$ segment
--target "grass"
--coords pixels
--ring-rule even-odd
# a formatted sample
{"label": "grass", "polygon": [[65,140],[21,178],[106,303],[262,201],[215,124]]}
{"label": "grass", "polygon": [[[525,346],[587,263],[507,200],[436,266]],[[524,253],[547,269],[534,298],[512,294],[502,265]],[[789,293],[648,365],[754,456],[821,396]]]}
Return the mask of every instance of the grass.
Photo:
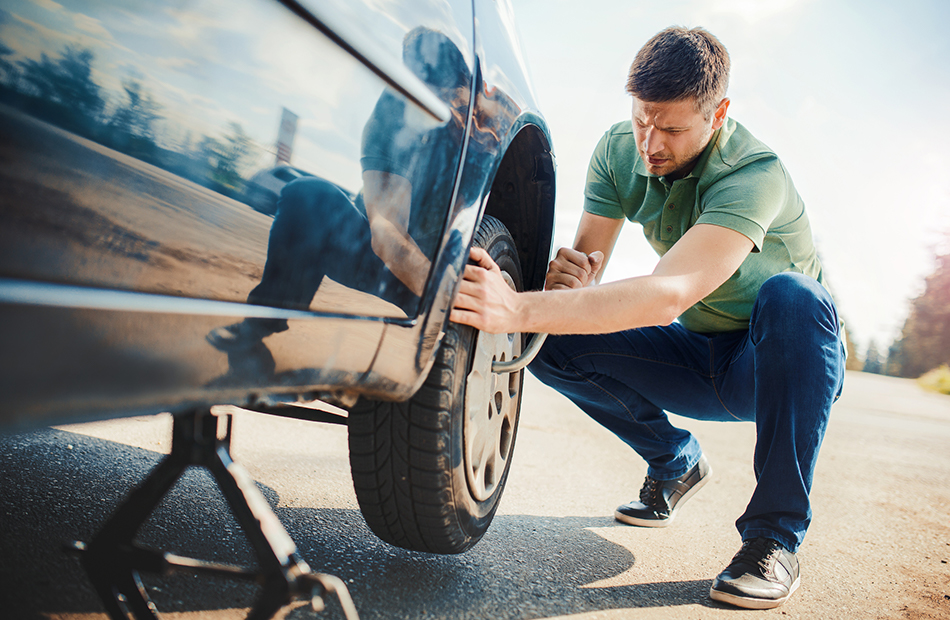
{"label": "grass", "polygon": [[943,365],[926,373],[917,379],[918,383],[924,388],[928,390],[950,395],[950,367]]}

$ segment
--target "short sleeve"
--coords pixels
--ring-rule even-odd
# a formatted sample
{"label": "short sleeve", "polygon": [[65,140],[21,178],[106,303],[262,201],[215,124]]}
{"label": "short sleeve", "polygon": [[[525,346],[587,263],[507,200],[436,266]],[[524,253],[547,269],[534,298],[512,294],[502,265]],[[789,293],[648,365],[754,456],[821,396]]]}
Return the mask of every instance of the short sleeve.
{"label": "short sleeve", "polygon": [[701,213],[695,224],[713,224],[737,231],[753,241],[756,252],[761,251],[765,236],[770,226],[782,209],[788,195],[788,180],[781,162],[773,154],[746,164],[716,181],[701,196]]}
{"label": "short sleeve", "polygon": [[611,132],[607,131],[595,148],[588,169],[585,190],[584,210],[593,214],[615,219],[621,219],[625,217],[621,204],[614,175],[610,167],[610,142]]}
{"label": "short sleeve", "polygon": [[371,115],[363,129],[361,148],[361,167],[364,171],[371,170],[392,173],[408,178],[411,172],[412,153],[400,146],[400,142],[412,144],[403,133],[407,131],[405,102],[386,90],[377,102]]}

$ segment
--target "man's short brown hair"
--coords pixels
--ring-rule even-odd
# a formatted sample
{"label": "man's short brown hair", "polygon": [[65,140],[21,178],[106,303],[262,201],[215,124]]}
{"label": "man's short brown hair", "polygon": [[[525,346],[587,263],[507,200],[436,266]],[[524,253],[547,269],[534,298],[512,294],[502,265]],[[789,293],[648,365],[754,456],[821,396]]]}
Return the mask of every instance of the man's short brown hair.
{"label": "man's short brown hair", "polygon": [[626,91],[644,102],[670,102],[692,98],[696,100],[698,110],[708,119],[725,96],[728,85],[730,62],[727,50],[715,36],[701,28],[670,27],[653,36],[638,52],[629,71]]}

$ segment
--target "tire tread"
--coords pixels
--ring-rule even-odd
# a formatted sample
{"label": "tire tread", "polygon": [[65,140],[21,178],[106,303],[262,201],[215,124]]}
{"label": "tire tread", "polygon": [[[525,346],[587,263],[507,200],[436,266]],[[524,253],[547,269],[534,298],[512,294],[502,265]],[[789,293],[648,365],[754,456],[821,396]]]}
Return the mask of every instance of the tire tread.
{"label": "tire tread", "polygon": [[[457,393],[462,394],[462,377],[457,376],[458,356],[474,340],[475,332],[471,328],[449,323],[432,369],[418,392],[407,402],[375,401],[361,398],[351,411],[349,417],[349,451],[354,488],[365,520],[375,534],[391,544],[415,550],[436,553],[459,553],[474,545],[484,532],[467,533],[459,520],[458,508],[453,497],[452,410]],[[475,244],[485,247],[499,236],[511,237],[502,223],[487,215],[476,234]]]}

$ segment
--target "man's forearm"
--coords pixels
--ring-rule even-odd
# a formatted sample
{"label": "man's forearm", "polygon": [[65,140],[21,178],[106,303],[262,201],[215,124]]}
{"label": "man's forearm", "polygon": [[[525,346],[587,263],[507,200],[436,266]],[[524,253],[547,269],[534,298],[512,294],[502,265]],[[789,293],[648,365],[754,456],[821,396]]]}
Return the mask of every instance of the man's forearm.
{"label": "man's forearm", "polygon": [[660,260],[652,274],[597,286],[582,286],[589,280],[590,272],[575,272],[574,282],[581,284],[570,289],[517,294],[506,285],[497,266],[483,250],[472,249],[472,257],[476,264],[467,266],[451,316],[452,320],[494,333],[528,332],[562,334],[610,333],[639,327],[668,324],[690,307],[713,292],[735,272],[752,249],[753,242],[739,232],[714,225],[695,225]]}
{"label": "man's forearm", "polygon": [[574,334],[609,333],[646,326],[670,324],[684,309],[682,298],[671,279],[652,275],[633,278],[608,284],[574,289],[524,293],[518,296],[519,305],[515,314],[519,317],[516,331],[535,333]]}
{"label": "man's forearm", "polygon": [[421,297],[431,264],[429,260],[422,252],[409,235],[382,217],[373,219],[371,223],[372,243],[372,249],[388,267],[392,273],[414,293]]}

